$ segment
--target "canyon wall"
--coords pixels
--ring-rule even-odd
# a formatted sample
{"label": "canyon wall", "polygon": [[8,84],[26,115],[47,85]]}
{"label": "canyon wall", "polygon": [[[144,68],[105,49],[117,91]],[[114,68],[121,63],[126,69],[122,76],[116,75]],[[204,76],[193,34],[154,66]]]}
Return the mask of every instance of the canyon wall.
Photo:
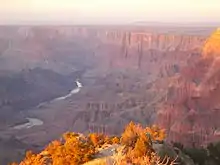
{"label": "canyon wall", "polygon": [[220,56],[220,41],[219,43],[220,39],[220,28],[217,29],[217,30],[213,32],[213,33],[207,40],[203,48],[203,56],[206,57],[213,56],[215,57]]}
{"label": "canyon wall", "polygon": [[220,124],[219,120],[220,116],[219,103],[220,86],[219,85],[220,81],[219,66],[220,63],[219,58],[219,52],[220,34],[218,29],[210,36],[206,42],[200,59],[193,64],[183,68],[181,73],[179,77],[177,77],[175,82],[168,89],[170,95],[167,96],[167,101],[161,106],[161,110],[158,113],[158,122],[162,126],[166,128],[168,133],[168,139],[171,141],[180,142],[186,145],[192,146],[193,145],[198,146],[202,145],[206,145],[211,142],[218,141],[220,137],[220,131],[219,133]]}
{"label": "canyon wall", "polygon": [[157,78],[157,76],[164,76],[171,75],[176,72],[179,68],[185,66],[199,58],[203,49],[204,44],[208,37],[208,35],[200,35],[196,34],[184,33],[170,33],[138,30],[114,29],[103,29],[75,28],[72,33],[74,37],[81,37],[83,36],[86,41],[84,42],[93,42],[95,46],[93,49],[93,53],[94,57],[98,57],[103,70],[125,69],[131,69],[135,70],[139,72],[145,72],[143,76],[147,76],[152,80]]}
{"label": "canyon wall", "polygon": [[58,38],[76,39],[77,37],[82,39],[83,38],[96,44],[97,39],[103,44],[117,44],[122,46],[123,51],[126,51],[126,49],[133,48],[139,49],[139,51],[150,50],[169,51],[186,51],[198,49],[202,48],[205,41],[209,36],[201,34],[202,35],[175,33],[177,34],[167,33],[160,33],[144,31],[137,30],[131,31],[124,29],[108,29],[98,28],[98,29],[82,27],[81,28],[73,27],[19,27],[15,33],[15,37],[21,37],[21,39],[28,39],[32,38],[36,40],[52,40]]}
{"label": "canyon wall", "polygon": [[[15,71],[26,68],[41,67],[45,69],[51,69],[57,72],[64,73],[71,73],[75,68],[71,65],[77,65],[76,60],[79,63],[92,66],[99,64],[103,71],[114,69],[123,69],[125,68],[139,70],[151,70],[156,76],[159,74],[166,74],[168,68],[176,68],[190,63],[199,56],[208,35],[200,34],[195,34],[179,32],[156,32],[152,30],[137,29],[133,28],[132,30],[126,27],[73,27],[69,26],[63,27],[30,27],[0,27],[0,37],[3,41],[0,47],[0,70],[4,70],[7,69]],[[157,68],[159,63],[160,71]]]}
{"label": "canyon wall", "polygon": [[[48,69],[63,74],[69,74],[75,71],[83,68],[87,68],[86,73],[82,76],[85,83],[91,79],[96,83],[90,85],[91,89],[85,87],[80,93],[64,102],[59,106],[44,107],[40,110],[36,110],[36,115],[39,111],[41,117],[46,118],[45,127],[45,132],[52,131],[60,131],[56,134],[52,134],[53,138],[57,136],[65,130],[72,129],[80,132],[91,131],[99,131],[114,134],[119,134],[127,123],[131,120],[145,124],[151,124],[158,120],[157,122],[168,131],[168,139],[171,141],[177,141],[187,144],[195,141],[196,137],[200,142],[204,140],[204,136],[210,136],[204,141],[209,141],[213,136],[205,132],[211,130],[213,134],[212,124],[216,125],[220,124],[212,118],[218,115],[213,110],[208,103],[209,97],[212,98],[211,93],[206,90],[212,87],[205,85],[201,85],[208,70],[211,66],[212,60],[202,59],[204,50],[208,50],[207,45],[209,39],[209,35],[202,32],[198,33],[175,32],[167,30],[158,31],[135,28],[131,29],[123,27],[67,27],[17,27],[5,28],[1,27],[0,33],[0,37],[4,44],[0,48],[0,70],[10,70],[17,71],[18,69],[39,67]],[[84,105],[94,102],[99,105],[92,109]],[[117,104],[117,107],[105,109],[105,104],[113,104]],[[75,107],[76,101],[81,102],[83,107]],[[44,116],[51,117],[47,113],[55,114],[53,119],[48,119]],[[201,127],[200,132],[192,134],[193,130]],[[214,122],[206,126],[204,125],[211,118]],[[212,83],[216,85],[218,81],[218,75]],[[202,94],[198,89],[204,89]],[[198,109],[204,110],[198,113]],[[26,131],[22,132],[23,137]],[[64,117],[67,121],[62,121]],[[54,126],[54,122],[59,124]],[[53,129],[49,128],[52,124]],[[13,58],[13,66],[11,63]]]}

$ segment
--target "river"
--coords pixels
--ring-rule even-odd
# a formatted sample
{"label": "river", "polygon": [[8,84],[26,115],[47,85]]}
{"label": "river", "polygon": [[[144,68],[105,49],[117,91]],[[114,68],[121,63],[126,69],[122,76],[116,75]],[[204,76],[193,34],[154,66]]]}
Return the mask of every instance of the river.
{"label": "river", "polygon": [[43,125],[43,121],[39,119],[35,118],[25,118],[29,121],[26,123],[17,125],[12,128],[14,129],[18,129],[18,130],[26,128],[27,129],[32,127],[35,126]]}
{"label": "river", "polygon": [[[13,125],[13,129],[17,129],[18,130],[31,128],[31,127],[43,125],[44,122],[42,120],[35,118],[31,118],[27,117],[26,119],[29,121],[23,124],[21,124],[14,126]],[[82,86],[82,84],[78,81],[76,81],[77,87],[78,88],[75,88],[68,93],[67,95],[56,98],[48,102],[44,102],[37,105],[39,106],[35,106],[38,108],[44,105],[49,103],[58,101],[62,100],[66,100],[65,99],[70,97],[75,94],[76,94],[81,90]]]}

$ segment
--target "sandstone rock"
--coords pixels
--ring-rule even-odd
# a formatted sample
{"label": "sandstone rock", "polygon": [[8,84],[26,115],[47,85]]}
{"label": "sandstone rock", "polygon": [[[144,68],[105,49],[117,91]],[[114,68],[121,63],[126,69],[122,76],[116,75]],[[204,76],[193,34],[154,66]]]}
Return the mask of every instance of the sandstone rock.
{"label": "sandstone rock", "polygon": [[204,47],[203,48],[203,54],[204,58],[211,57],[219,57],[220,55],[220,28],[218,28],[207,40],[205,43]]}
{"label": "sandstone rock", "polygon": [[[169,113],[171,108],[166,109],[165,107],[163,113],[159,113],[158,118],[158,122],[167,129],[168,133],[168,139],[171,141],[177,141],[184,144],[189,146],[194,145],[204,145],[212,141],[218,140],[219,136],[215,133],[220,124],[218,119],[220,114],[218,110],[213,111],[218,107],[219,97],[217,97],[220,93],[220,88],[219,84],[220,80],[219,67],[219,59],[217,58],[218,54],[219,33],[219,28],[207,41],[204,47],[205,56],[201,56],[199,60],[190,66],[187,66],[180,74],[179,81],[175,81],[171,84],[169,89],[173,89],[172,90],[174,97],[170,96],[167,99],[167,103],[173,105],[173,113]],[[211,55],[210,53],[206,53],[209,51],[209,46],[213,50],[213,54],[215,58],[206,58],[208,54]]]}

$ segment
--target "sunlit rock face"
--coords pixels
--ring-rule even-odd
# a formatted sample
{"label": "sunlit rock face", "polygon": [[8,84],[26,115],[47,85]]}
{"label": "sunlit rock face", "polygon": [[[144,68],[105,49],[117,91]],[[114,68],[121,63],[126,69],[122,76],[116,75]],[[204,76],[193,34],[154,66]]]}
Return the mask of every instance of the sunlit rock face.
{"label": "sunlit rock face", "polygon": [[197,60],[192,64],[183,68],[180,73],[179,77],[177,77],[175,81],[170,82],[170,85],[167,92],[173,94],[168,96],[167,97],[167,101],[161,106],[164,113],[158,113],[157,118],[158,123],[163,127],[167,129],[168,135],[168,141],[173,141],[182,143],[189,146],[195,145],[196,146],[205,145],[211,142],[219,140],[219,136],[218,132],[220,125],[219,119],[220,117],[220,97],[219,99],[220,91],[220,62],[218,54],[219,52],[219,29],[211,35],[207,40],[204,46],[203,52],[201,54],[201,58]]}
{"label": "sunlit rock face", "polygon": [[210,57],[219,57],[220,55],[220,28],[218,28],[207,40],[203,48],[203,55],[205,58]]}

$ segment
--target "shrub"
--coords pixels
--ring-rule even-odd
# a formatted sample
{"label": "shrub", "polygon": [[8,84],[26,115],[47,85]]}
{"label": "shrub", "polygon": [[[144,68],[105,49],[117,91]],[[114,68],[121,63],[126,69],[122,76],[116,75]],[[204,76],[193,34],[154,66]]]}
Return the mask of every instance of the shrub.
{"label": "shrub", "polygon": [[[20,164],[21,165],[79,165],[94,159],[99,149],[108,144],[121,144],[118,146],[123,146],[124,149],[122,150],[121,155],[118,160],[118,164],[122,165],[128,162],[135,164],[144,165],[148,165],[155,164],[160,162],[160,158],[156,154],[153,149],[152,142],[158,141],[162,141],[165,136],[164,131],[160,129],[156,126],[148,127],[144,128],[137,124],[129,123],[121,137],[109,137],[103,134],[92,133],[87,136],[85,136],[75,133],[68,132],[64,134],[60,140],[55,140],[50,143],[41,153],[35,154],[31,152],[27,152],[25,158]],[[11,165],[16,165],[15,163]]]}

